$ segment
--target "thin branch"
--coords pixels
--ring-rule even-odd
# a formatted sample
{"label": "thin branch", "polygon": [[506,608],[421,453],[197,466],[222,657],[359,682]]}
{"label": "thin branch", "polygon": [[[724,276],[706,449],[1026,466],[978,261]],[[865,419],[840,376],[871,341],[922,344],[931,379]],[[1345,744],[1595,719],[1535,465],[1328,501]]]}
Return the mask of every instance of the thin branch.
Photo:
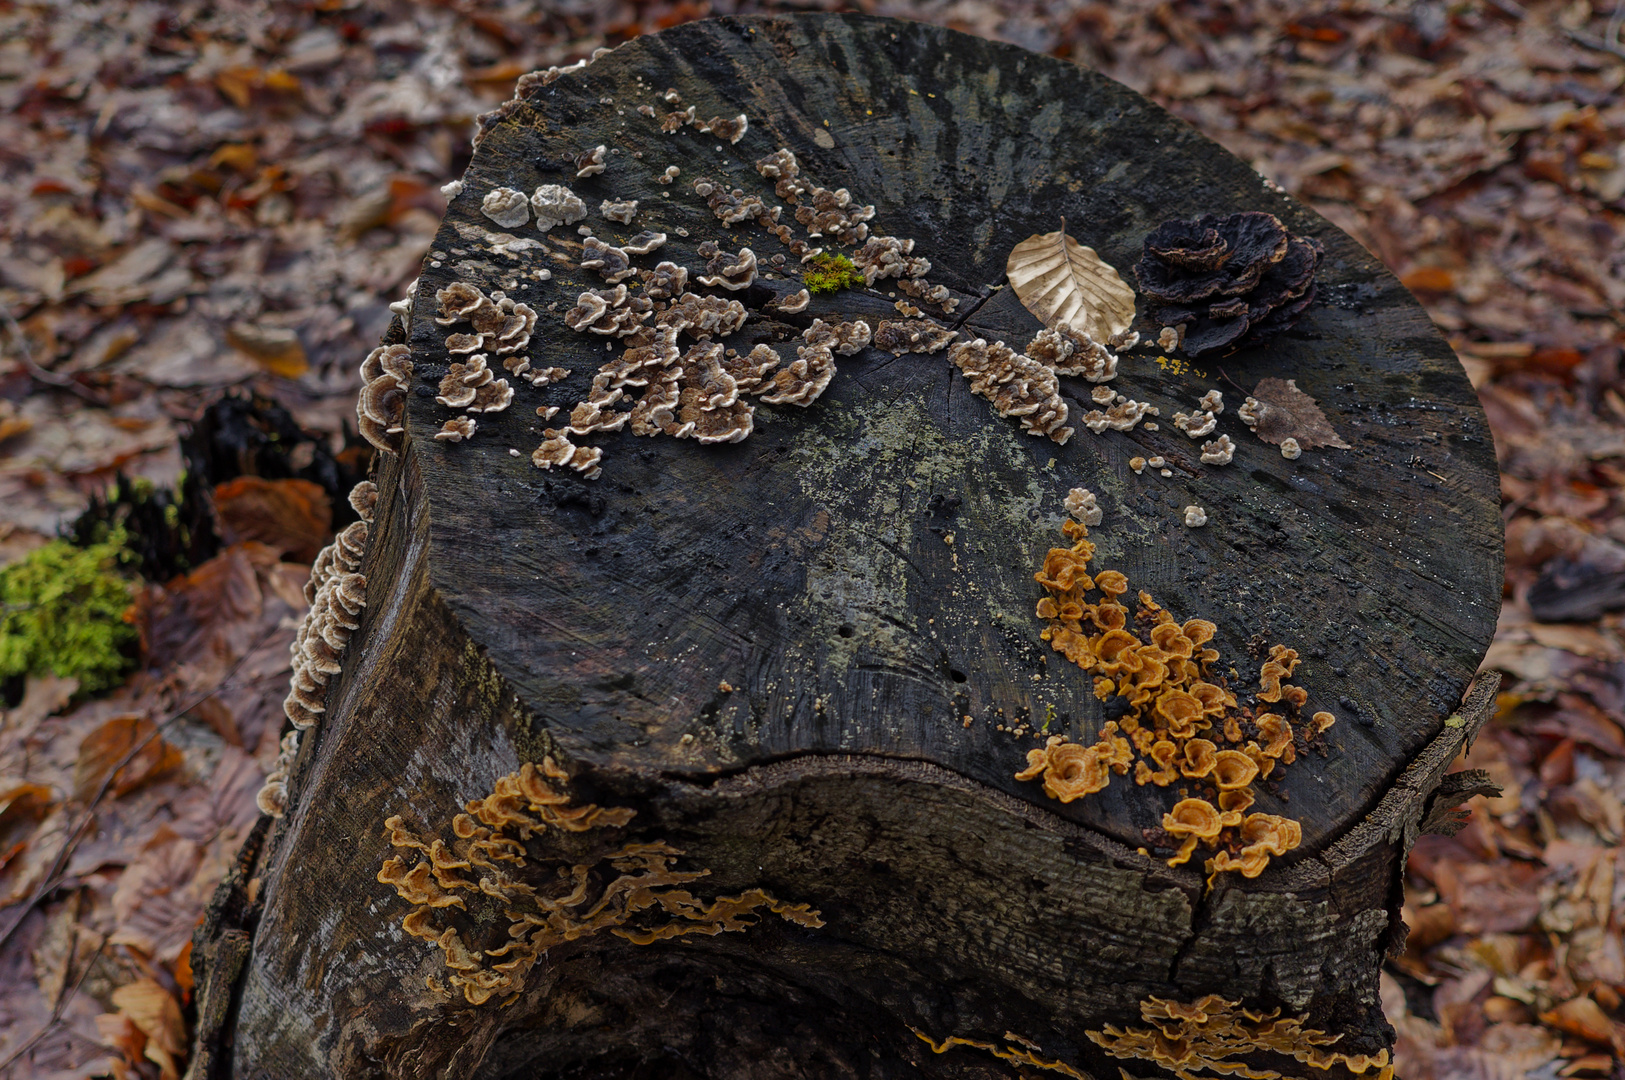
{"label": "thin branch", "polygon": [[26,335],[8,308],[0,306],[0,312],[17,347],[17,355],[24,368],[33,380],[44,385],[67,390],[96,405],[104,406],[108,403],[104,396],[73,378],[41,367],[34,359]]}
{"label": "thin branch", "polygon": [[4,1060],[0,1062],[0,1073],[4,1073],[25,1054],[36,1045],[59,1024],[67,1006],[77,994],[106,947],[105,938],[97,947],[72,986],[59,996],[57,1003],[47,1021],[27,1040],[23,1043]]}

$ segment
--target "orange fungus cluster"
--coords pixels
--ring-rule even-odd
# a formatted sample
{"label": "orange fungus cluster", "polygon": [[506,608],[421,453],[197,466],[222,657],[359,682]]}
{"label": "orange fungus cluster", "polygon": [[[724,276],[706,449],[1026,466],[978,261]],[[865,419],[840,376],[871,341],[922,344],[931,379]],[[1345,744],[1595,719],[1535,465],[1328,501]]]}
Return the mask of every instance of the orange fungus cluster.
{"label": "orange fungus cluster", "polygon": [[1135,611],[1120,600],[1130,590],[1126,576],[1115,570],[1088,571],[1096,550],[1085,525],[1068,520],[1062,525],[1073,546],[1051,549],[1035,579],[1049,594],[1038,602],[1037,615],[1049,623],[1040,636],[1079,667],[1094,674],[1095,697],[1113,704],[1117,718],[1106,721],[1093,745],[1073,743],[1058,735],[1028,754],[1028,767],[1015,775],[1018,780],[1042,779],[1046,794],[1065,803],[1106,789],[1113,776],[1132,776],[1136,784],[1192,788],[1197,793],[1180,799],[1162,819],[1163,839],[1176,850],[1168,865],[1187,863],[1199,845],[1215,853],[1205,863],[1210,875],[1232,870],[1255,878],[1274,856],[1282,856],[1302,843],[1299,823],[1277,815],[1248,811],[1256,799],[1254,785],[1295,760],[1301,741],[1324,732],[1335,719],[1323,711],[1301,720],[1308,691],[1284,682],[1299,664],[1295,650],[1275,644],[1260,668],[1259,710],[1241,706],[1224,677],[1213,672],[1220,653],[1209,646],[1218,628],[1209,621],[1194,618],[1181,623],[1141,590]]}

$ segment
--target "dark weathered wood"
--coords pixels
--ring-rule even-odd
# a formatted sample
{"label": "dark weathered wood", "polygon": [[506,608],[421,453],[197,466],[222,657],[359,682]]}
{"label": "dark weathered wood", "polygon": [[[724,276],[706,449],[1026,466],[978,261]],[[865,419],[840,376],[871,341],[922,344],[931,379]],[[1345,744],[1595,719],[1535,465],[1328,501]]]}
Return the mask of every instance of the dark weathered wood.
{"label": "dark weathered wood", "polygon": [[[547,1076],[648,1067],[716,1076],[1006,1076],[1015,1067],[971,1046],[936,1054],[913,1033],[999,1042],[1010,1031],[1084,1075],[1117,1075],[1084,1032],[1138,1021],[1138,1002],[1214,995],[1307,1016],[1351,1054],[1387,1046],[1375,975],[1398,924],[1398,870],[1444,768],[1486,713],[1446,726],[1493,632],[1502,580],[1496,472],[1487,426],[1453,353],[1402,287],[1353,241],[1162,110],[1100,75],[1006,46],[914,23],[824,16],[708,21],[635,41],[513,105],[486,133],[423,273],[409,336],[420,387],[434,387],[449,362],[433,292],[459,279],[545,307],[528,354],[575,374],[541,391],[519,382],[515,404],[455,446],[430,438],[452,412],[414,394],[404,452],[381,463],[365,617],[294,773],[291,805],[262,868],[260,917],[236,1020],[235,1076]],[[945,324],[1021,348],[1040,327],[999,282],[1012,244],[1060,225],[1126,272],[1146,232],[1167,217],[1263,209],[1326,245],[1319,300],[1284,338],[1220,361],[1158,362],[1155,350],[1125,353],[1115,389],[1161,407],[1162,429],[1047,442],[996,416],[943,356],[841,356],[833,384],[811,408],[759,406],[755,434],[736,446],[599,434],[604,474],[594,482],[532,468],[542,404],[569,411],[609,353],[560,319],[580,289],[604,283],[576,266],[573,227],[555,228],[545,249],[499,255],[464,237],[489,189],[567,182],[588,202],[595,235],[623,239],[646,227],[671,236],[657,256],[696,268],[699,242],[781,251],[755,224],[725,230],[688,185],[701,175],[771,196],[749,163],[786,145],[810,178],[878,206],[873,232],[913,238],[961,303]],[[1325,756],[1305,755],[1256,807],[1302,821],[1304,845],[1251,882],[1229,875],[1209,892],[1199,871],[1135,853],[1178,794],[1125,781],[1068,805],[1013,777],[1047,729],[1089,743],[1103,720],[1089,677],[1040,642],[1033,572],[1059,538],[1064,493],[1081,484],[1101,495],[1098,566],[1119,569],[1181,618],[1210,618],[1239,686],[1255,678],[1254,637],[1299,648],[1311,705],[1340,715]],[[637,945],[603,934],[554,949],[509,1006],[436,997],[424,979],[446,974],[437,950],[399,930],[407,906],[373,877],[390,851],[381,822],[396,813],[432,833],[506,774],[547,754],[565,766],[579,799],[638,811],[626,838],[673,843],[712,875],[693,888],[707,899],[757,888],[822,912],[821,930],[765,917],[750,932]],[[1295,378],[1352,446],[1287,460],[1232,421],[1243,394],[1267,374]],[[762,304],[801,285],[781,277],[740,295],[754,315],[730,344],[778,343],[788,357],[812,317],[894,317],[890,284],[818,298],[800,315],[775,315]],[[1226,391],[1235,462],[1211,469],[1167,419],[1215,386]],[[747,113],[751,128],[737,147],[688,129],[671,136],[634,110],[670,86],[703,117]],[[603,175],[576,181],[568,161],[601,141],[614,148]],[[595,211],[606,196],[641,200],[633,226],[606,224]],[[1133,474],[1128,459],[1161,454],[1175,475]],[[1064,387],[1075,417],[1091,407],[1079,381]],[[1207,507],[1208,527],[1184,527],[1186,504]],[[683,170],[670,188],[654,181],[669,163]]]}

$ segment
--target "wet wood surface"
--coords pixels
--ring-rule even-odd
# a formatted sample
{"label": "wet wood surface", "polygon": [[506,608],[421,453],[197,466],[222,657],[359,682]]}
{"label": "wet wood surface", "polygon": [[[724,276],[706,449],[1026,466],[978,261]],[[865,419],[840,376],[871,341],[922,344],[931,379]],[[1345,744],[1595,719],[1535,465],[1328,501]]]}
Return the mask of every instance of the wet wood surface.
{"label": "wet wood surface", "polygon": [[[715,775],[799,752],[860,752],[933,762],[1023,799],[1046,801],[1037,784],[1012,779],[1047,732],[1091,742],[1103,719],[1091,678],[1040,642],[1033,574],[1061,539],[1062,499],[1074,485],[1096,491],[1105,512],[1095,567],[1117,569],[1180,617],[1212,619],[1234,687],[1256,686],[1260,642],[1297,648],[1310,705],[1338,715],[1328,755],[1289,770],[1259,808],[1302,820],[1307,855],[1358,819],[1455,706],[1493,631],[1500,589],[1498,485],[1488,427],[1458,361],[1410,295],[1355,242],[1156,106],[1098,75],[1000,46],[901,23],[875,41],[835,19],[814,35],[780,22],[723,21],[633,44],[545,88],[490,130],[448,215],[418,293],[412,343],[426,387],[444,374],[446,331],[432,320],[434,289],[464,279],[542,307],[540,353],[575,374],[540,392],[520,382],[516,403],[461,445],[425,441],[453,412],[419,396],[410,409],[432,505],[435,579],[477,640],[548,727],[589,760],[676,775]],[[644,228],[667,232],[667,246],[635,261],[704,266],[691,250],[706,239],[768,255],[785,249],[754,222],[725,228],[690,188],[702,176],[775,200],[750,163],[782,146],[794,150],[807,177],[877,207],[872,232],[910,238],[961,303],[946,325],[1021,349],[1041,327],[1000,281],[1011,246],[1060,222],[1129,278],[1144,234],[1167,218],[1263,209],[1327,246],[1316,303],[1284,338],[1222,359],[1189,360],[1142,346],[1123,355],[1114,390],[1160,408],[1160,431],[1078,433],[1064,446],[1025,434],[973,394],[945,354],[840,356],[834,382],[811,408],[759,405],[755,434],[735,446],[620,434],[582,438],[604,450],[602,478],[587,482],[531,468],[544,403],[567,415],[606,356],[602,340],[562,325],[578,291],[605,283],[573,265],[572,229],[553,229],[550,255],[488,256],[458,230],[493,227],[478,208],[489,189],[566,182],[586,201],[594,234],[619,241]],[[1267,376],[1296,379],[1353,449],[1310,451],[1294,462],[1251,435],[1234,414],[1245,393]],[[801,287],[792,273],[742,294],[754,312],[731,346],[771,342],[789,357],[811,317],[894,319],[895,286],[821,296],[794,319],[763,310],[768,297]],[[1055,811],[1134,846],[1172,802],[1169,790],[1123,783]],[[1219,429],[1240,446],[1229,467],[1210,467],[1169,420],[1213,388],[1227,395]],[[662,134],[668,87],[704,117],[745,113],[751,128],[736,146],[691,129]],[[600,142],[613,147],[603,174],[576,181],[571,159]],[[638,198],[632,225],[604,222],[600,201]],[[1062,386],[1076,425],[1094,385],[1067,377]],[[1161,456],[1173,475],[1131,472],[1130,458]],[[1186,505],[1205,507],[1207,527],[1184,526]],[[683,171],[669,188],[655,181],[669,164]],[[526,282],[536,264],[552,270],[551,281]]]}
{"label": "wet wood surface", "polygon": [[[1086,1076],[1118,1075],[1087,1033],[1138,1021],[1140,1002],[1214,995],[1303,1016],[1353,1054],[1388,1046],[1376,985],[1383,953],[1400,937],[1398,875],[1443,771],[1488,714],[1489,698],[1460,701],[1494,629],[1502,576],[1498,492],[1490,434],[1462,369],[1413,299],[1356,243],[1145,99],[1089,70],[937,28],[850,15],[712,20],[637,39],[493,117],[432,250],[411,310],[414,377],[403,453],[381,456],[366,611],[290,779],[290,804],[238,906],[253,940],[222,1051],[237,1076],[1015,1076],[1009,1061],[970,1045],[931,1051],[951,1035],[1039,1056]],[[499,229],[479,208],[488,191],[566,182],[587,202],[592,234],[618,242],[647,227],[668,233],[666,247],[635,262],[700,265],[699,244],[782,251],[756,224],[725,229],[691,187],[702,176],[775,199],[750,163],[782,146],[795,150],[806,178],[876,205],[873,232],[911,238],[959,303],[941,324],[1021,349],[1040,327],[1000,283],[1010,246],[1060,225],[1127,274],[1145,233],[1168,217],[1262,209],[1326,245],[1318,302],[1271,345],[1207,362],[1141,348],[1124,353],[1113,389],[1162,410],[1158,430],[1035,439],[974,394],[944,355],[843,355],[828,390],[808,408],[758,404],[751,437],[727,446],[621,432],[578,439],[604,451],[597,480],[531,465],[550,405],[567,414],[613,351],[562,323],[580,290],[605,283],[582,269],[575,227]],[[1179,617],[1213,620],[1224,670],[1244,697],[1265,643],[1298,648],[1309,706],[1338,714],[1324,754],[1304,754],[1258,804],[1303,823],[1304,845],[1253,881],[1229,875],[1210,890],[1200,870],[1136,853],[1179,792],[1118,777],[1104,792],[1063,805],[1014,776],[1047,733],[1090,742],[1104,720],[1089,677],[1041,642],[1034,573],[1062,538],[1063,497],[1077,485],[1100,496],[1097,568],[1119,569]],[[374,877],[392,850],[381,823],[394,814],[431,836],[508,774],[550,755],[566,767],[575,799],[637,811],[625,838],[680,847],[705,899],[758,888],[821,912],[819,929],[762,917],[750,930],[638,946],[604,933],[554,948],[513,998],[476,1004],[432,989],[447,973],[438,949],[401,931],[408,907]],[[455,413],[433,400],[450,361],[433,294],[455,280],[522,300],[541,313],[528,355],[571,376],[540,390],[517,379],[514,402],[459,444],[432,438]],[[896,318],[891,284],[821,296],[795,316],[769,306],[802,286],[793,271],[734,294],[752,313],[730,345],[771,344],[789,357],[813,318]],[[1351,447],[1287,460],[1235,420],[1244,393],[1268,376],[1296,379]],[[1236,459],[1214,469],[1169,420],[1217,387]],[[670,87],[703,118],[746,114],[750,129],[736,145],[691,128],[661,133]],[[507,927],[500,910],[477,909],[462,931],[493,948]],[[604,173],[577,180],[572,159],[604,143]],[[601,200],[638,199],[630,226],[604,220]],[[1090,383],[1064,379],[1074,419],[1089,408]],[[1159,455],[1172,475],[1130,470],[1129,459]],[[495,251],[487,234],[506,231],[533,242]],[[1205,528],[1183,525],[1191,504],[1207,508]]]}

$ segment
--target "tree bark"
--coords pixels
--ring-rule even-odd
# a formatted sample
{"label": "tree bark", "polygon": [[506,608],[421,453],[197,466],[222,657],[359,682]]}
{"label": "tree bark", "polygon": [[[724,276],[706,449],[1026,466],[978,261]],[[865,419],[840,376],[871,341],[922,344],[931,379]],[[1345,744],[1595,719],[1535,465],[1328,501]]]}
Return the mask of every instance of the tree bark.
{"label": "tree bark", "polygon": [[[203,1077],[847,1076],[1157,1075],[1379,1075],[1391,1037],[1376,994],[1382,957],[1403,941],[1401,873],[1409,844],[1473,786],[1440,778],[1489,713],[1494,685],[1467,686],[1493,633],[1502,583],[1497,471],[1487,425],[1455,356],[1402,286],[1356,243],[1175,118],[1096,72],[938,28],[850,15],[711,20],[635,40],[492,116],[391,344],[408,344],[415,370],[400,453],[379,455],[363,614],[292,771],[287,812],[224,892],[199,940]],[[637,266],[670,260],[703,274],[703,241],[768,256],[788,250],[752,219],[725,226],[693,189],[700,177],[778,202],[751,162],[788,146],[806,178],[876,206],[870,233],[911,238],[956,305],[913,301],[942,327],[1022,348],[1041,327],[1000,280],[1012,245],[1061,226],[1129,278],[1146,233],[1168,218],[1263,209],[1326,247],[1317,300],[1287,335],[1216,361],[1126,350],[1112,389],[1160,408],[1160,426],[1055,441],[1031,436],[976,395],[945,355],[857,351],[810,406],[757,404],[750,437],[729,445],[619,432],[574,438],[603,452],[598,478],[531,465],[544,428],[562,426],[600,364],[620,354],[563,322],[580,291],[608,285],[589,268],[574,225],[501,227],[480,209],[487,191],[566,183],[585,201],[593,234],[619,244],[644,228],[668,234]],[[1257,790],[1255,810],[1298,821],[1303,840],[1255,877],[1173,865],[1164,815],[1199,782],[1161,786],[1118,774],[1102,792],[1062,803],[1019,774],[1053,734],[1091,745],[1108,719],[1091,675],[1041,641],[1036,573],[1062,538],[1063,497],[1081,485],[1100,497],[1092,572],[1115,568],[1177,617],[1216,624],[1214,676],[1258,709],[1260,650],[1284,644],[1304,657],[1292,680],[1337,722]],[[435,294],[457,280],[537,310],[528,357],[572,374],[540,388],[514,377],[515,400],[461,443],[433,438],[457,411],[436,403],[452,361]],[[1213,468],[1168,418],[1221,388],[1233,410],[1263,377],[1294,378],[1350,445],[1288,460],[1225,414],[1235,461]],[[743,291],[699,290],[744,302],[749,318],[726,345],[776,347],[788,365],[812,320],[899,320],[895,280],[818,296],[800,313],[780,311],[804,270],[796,256]],[[502,792],[538,825],[488,885],[388,885],[418,859],[467,862],[469,835]],[[556,917],[533,956],[501,973],[514,919]],[[697,120],[747,115],[738,142],[660,119],[693,103]],[[634,223],[605,222],[601,201],[636,198]],[[1190,1039],[1150,1038],[1161,1000],[1186,1010],[1160,1026]],[[577,178],[576,157],[608,146],[603,173]],[[1075,423],[1095,386],[1062,380]],[[462,906],[414,908],[412,889]],[[1186,527],[1184,506],[1205,506],[1208,525]],[[1170,475],[1128,461],[1162,456]]]}

